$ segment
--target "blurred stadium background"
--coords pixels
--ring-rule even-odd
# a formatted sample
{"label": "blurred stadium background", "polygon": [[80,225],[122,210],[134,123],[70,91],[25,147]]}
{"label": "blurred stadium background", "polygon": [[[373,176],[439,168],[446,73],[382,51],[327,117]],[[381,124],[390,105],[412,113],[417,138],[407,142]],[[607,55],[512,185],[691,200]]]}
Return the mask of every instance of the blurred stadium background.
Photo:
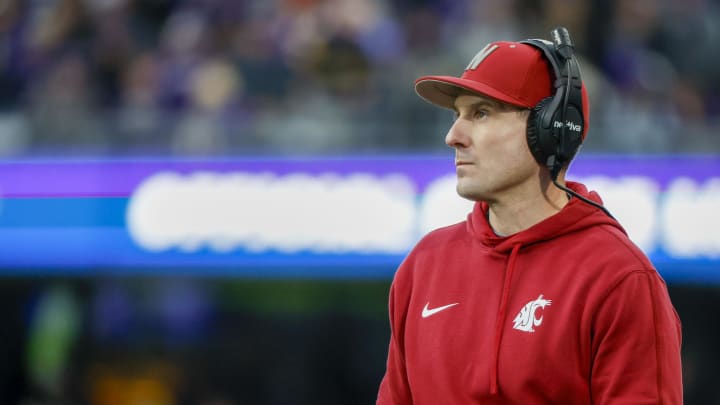
{"label": "blurred stadium background", "polygon": [[0,404],[205,404],[372,404],[383,371],[389,332],[385,306],[392,274],[410,245],[425,231],[461,219],[469,205],[453,197],[451,155],[442,140],[452,115],[425,104],[413,93],[413,79],[427,73],[458,74],[481,47],[491,40],[545,37],[555,25],[566,25],[573,36],[591,98],[591,132],[569,176],[593,183],[665,277],[684,326],[684,383],[687,404],[720,404],[720,328],[716,319],[720,303],[720,7],[717,0],[456,0],[0,0],[0,256],[0,359]]}

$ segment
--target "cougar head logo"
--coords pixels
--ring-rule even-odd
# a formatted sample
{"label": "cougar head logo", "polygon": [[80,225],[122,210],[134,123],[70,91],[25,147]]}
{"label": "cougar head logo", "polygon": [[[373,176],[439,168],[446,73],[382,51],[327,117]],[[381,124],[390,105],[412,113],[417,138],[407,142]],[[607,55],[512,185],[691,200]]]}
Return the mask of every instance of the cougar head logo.
{"label": "cougar head logo", "polygon": [[539,326],[543,320],[543,316],[536,318],[536,311],[540,308],[544,309],[546,306],[550,306],[552,300],[544,299],[541,293],[537,299],[529,302],[523,307],[513,321],[514,323],[513,328],[525,332],[535,332],[534,327]]}

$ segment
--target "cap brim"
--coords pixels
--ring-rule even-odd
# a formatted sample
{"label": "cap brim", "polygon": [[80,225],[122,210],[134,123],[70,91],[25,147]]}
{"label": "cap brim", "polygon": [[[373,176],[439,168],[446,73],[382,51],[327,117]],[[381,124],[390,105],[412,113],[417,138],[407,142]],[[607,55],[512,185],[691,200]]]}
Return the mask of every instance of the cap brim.
{"label": "cap brim", "polygon": [[510,104],[522,107],[530,108],[532,106],[518,99],[509,96],[485,84],[470,80],[449,76],[425,76],[416,80],[415,85],[415,90],[418,95],[427,101],[441,107],[453,110],[455,100],[459,93],[463,90],[483,95]]}

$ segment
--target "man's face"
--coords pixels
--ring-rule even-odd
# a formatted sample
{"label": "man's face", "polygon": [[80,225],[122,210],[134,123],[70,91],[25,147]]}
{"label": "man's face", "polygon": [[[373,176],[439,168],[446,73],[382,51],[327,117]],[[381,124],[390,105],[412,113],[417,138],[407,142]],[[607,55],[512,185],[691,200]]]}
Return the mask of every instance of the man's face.
{"label": "man's face", "polygon": [[454,149],[457,178],[457,191],[460,196],[475,201],[481,200],[492,202],[525,188],[530,187],[537,181],[540,167],[534,159],[527,145],[526,136],[527,112],[479,95],[459,95],[454,102],[457,118],[446,136],[446,144]]}

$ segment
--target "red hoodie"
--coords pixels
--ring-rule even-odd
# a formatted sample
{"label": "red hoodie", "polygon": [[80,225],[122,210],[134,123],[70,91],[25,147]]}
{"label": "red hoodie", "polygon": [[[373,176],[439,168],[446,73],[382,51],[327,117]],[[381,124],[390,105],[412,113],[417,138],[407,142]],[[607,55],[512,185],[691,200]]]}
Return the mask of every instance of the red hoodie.
{"label": "red hoodie", "polygon": [[[391,336],[386,373],[379,388],[378,405],[545,404],[682,404],[682,390],[680,353],[681,337],[680,322],[668,296],[666,285],[644,254],[627,237],[621,225],[598,209],[574,198],[560,212],[526,230],[507,237],[496,236],[487,222],[487,203],[477,203],[467,221],[431,232],[417,245],[400,266],[392,283],[389,305]],[[568,182],[569,187],[586,197],[601,203],[599,196],[577,183]]]}

